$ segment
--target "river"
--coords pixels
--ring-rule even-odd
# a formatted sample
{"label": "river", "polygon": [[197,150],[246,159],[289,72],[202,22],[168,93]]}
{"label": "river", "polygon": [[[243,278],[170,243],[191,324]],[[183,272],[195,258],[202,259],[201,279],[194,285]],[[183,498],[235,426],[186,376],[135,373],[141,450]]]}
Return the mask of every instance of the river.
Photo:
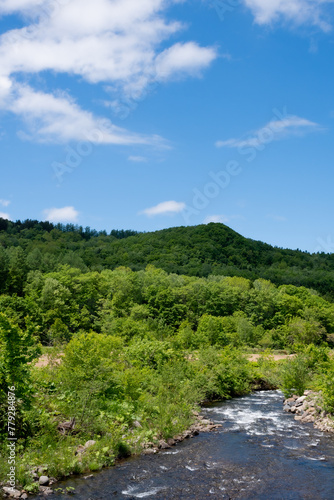
{"label": "river", "polygon": [[[165,499],[187,499],[200,500],[205,499],[308,500],[334,500],[334,435],[325,434],[313,428],[313,424],[302,424],[294,420],[293,415],[283,412],[282,407],[283,395],[278,391],[265,391],[215,404],[203,409],[203,414],[212,420],[223,425],[217,432],[201,434],[159,454],[132,458],[88,478],[72,479],[57,484],[57,488],[74,487],[76,491],[75,497],[81,500],[134,499],[140,498]],[[57,494],[51,497],[57,500],[69,499],[67,495]]]}

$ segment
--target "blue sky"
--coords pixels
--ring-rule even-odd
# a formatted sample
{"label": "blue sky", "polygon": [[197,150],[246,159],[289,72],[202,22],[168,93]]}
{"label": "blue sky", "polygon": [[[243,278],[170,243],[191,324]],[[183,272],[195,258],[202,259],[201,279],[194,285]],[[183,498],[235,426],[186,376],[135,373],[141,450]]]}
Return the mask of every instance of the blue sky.
{"label": "blue sky", "polygon": [[98,229],[128,228],[147,231],[182,225],[223,222],[243,235],[279,246],[312,251],[334,252],[333,198],[334,90],[334,0],[94,0],[0,0],[0,151],[1,157],[0,215],[14,220],[25,218],[76,223]]}

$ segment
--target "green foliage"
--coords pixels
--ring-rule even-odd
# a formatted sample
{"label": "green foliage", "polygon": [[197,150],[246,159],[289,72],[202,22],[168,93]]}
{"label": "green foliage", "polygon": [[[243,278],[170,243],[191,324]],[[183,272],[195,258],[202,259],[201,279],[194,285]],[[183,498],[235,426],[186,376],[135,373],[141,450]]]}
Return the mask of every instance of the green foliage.
{"label": "green foliage", "polygon": [[331,367],[328,369],[324,375],[322,385],[323,392],[324,408],[327,411],[334,414],[334,364],[332,363]]}
{"label": "green foliage", "polygon": [[286,397],[290,397],[292,394],[296,394],[302,396],[307,386],[311,379],[311,372],[305,354],[298,354],[297,356],[287,361],[282,365],[281,374],[282,386],[281,388]]}
{"label": "green foliage", "polygon": [[[264,243],[245,238],[222,224],[213,224],[165,229],[154,233],[137,234],[133,231],[112,231],[108,236],[104,230],[100,232],[72,225],[54,225],[48,222],[28,221],[9,222],[0,218],[0,247],[5,248],[0,254],[0,265],[2,292],[10,291],[21,294],[28,271],[52,272],[62,265],[68,265],[84,272],[115,268],[126,265],[134,270],[145,269],[147,265],[153,265],[168,272],[206,278],[209,274],[231,276],[236,289],[247,291],[249,279],[260,279],[258,288],[265,292],[267,279],[279,285],[290,285],[303,286],[316,290],[329,297],[334,298],[334,255],[320,254],[309,254],[305,252],[276,248]],[[178,321],[178,308],[171,313],[167,313],[170,320]],[[122,292],[114,300],[122,300]],[[162,296],[157,302],[165,301]],[[296,316],[296,310],[291,313]]]}
{"label": "green foliage", "polygon": [[196,372],[195,379],[195,383],[198,389],[203,392],[205,399],[211,400],[228,398],[232,396],[239,396],[249,392],[253,374],[249,362],[245,359],[240,351],[230,347],[226,347],[223,351],[218,351],[212,347],[199,350],[199,357],[194,361],[194,365]]}
{"label": "green foliage", "polygon": [[122,394],[118,378],[115,374],[114,366],[119,360],[119,356],[122,345],[121,339],[114,337],[91,332],[87,334],[79,334],[73,338],[65,348],[61,363],[57,370],[55,379],[58,390],[56,394],[59,402],[58,407],[64,414],[76,419],[79,426],[92,432],[98,432],[103,430],[103,422],[99,418],[101,411],[108,409],[107,401]]}
{"label": "green foliage", "polygon": [[1,390],[0,399],[0,435],[4,435],[7,429],[6,424],[6,419],[7,395],[10,387],[14,387],[15,396],[17,400],[16,417],[16,428],[18,433],[22,436],[26,435],[29,427],[29,423],[25,413],[29,408],[32,401],[33,388],[31,382],[29,364],[40,353],[40,349],[36,342],[33,334],[33,330],[30,326],[24,333],[19,327],[14,324],[2,313],[0,313],[0,386]]}
{"label": "green foliage", "polygon": [[[184,430],[193,420],[193,411],[199,403],[246,394],[259,380],[283,388],[285,394],[300,393],[307,387],[322,388],[327,410],[334,411],[333,366],[326,340],[334,336],[334,305],[308,288],[295,286],[291,283],[308,285],[333,295],[334,259],[278,249],[245,239],[220,224],[167,230],[152,234],[137,234],[130,232],[97,233],[89,229],[29,221],[14,223],[0,221],[0,358],[1,412],[5,411],[4,398],[9,384],[15,385],[18,399],[18,427],[21,439],[18,460],[19,481],[29,489],[33,489],[31,471],[32,466],[47,464],[49,475],[59,477],[90,470],[97,470],[142,448],[140,443],[170,437]],[[242,352],[259,347],[287,349],[298,354],[285,362],[276,363],[268,350],[256,363],[249,363]],[[44,352],[48,354],[46,367],[38,368],[31,363],[39,353],[38,340],[44,344]],[[94,439],[97,443],[81,457],[75,456],[75,449],[88,439]],[[58,424],[75,417],[75,431],[62,434],[57,430]],[[2,412],[0,420],[6,422]]]}
{"label": "green foliage", "polygon": [[286,338],[288,343],[293,344],[302,344],[306,345],[311,344],[318,344],[325,338],[326,334],[325,328],[321,326],[319,322],[312,320],[308,321],[300,318],[294,318],[286,327]]}
{"label": "green foliage", "polygon": [[29,388],[29,370],[28,363],[38,356],[40,349],[35,340],[32,326],[24,332],[17,326],[10,321],[3,313],[0,313],[0,378],[2,384],[9,386],[15,386],[16,390],[16,396],[24,400]]}
{"label": "green foliage", "polygon": [[217,344],[221,346],[226,346],[230,341],[228,334],[224,330],[224,325],[221,318],[206,314],[201,317],[199,321],[195,339],[196,344],[192,347],[197,348],[204,346],[213,345]]}

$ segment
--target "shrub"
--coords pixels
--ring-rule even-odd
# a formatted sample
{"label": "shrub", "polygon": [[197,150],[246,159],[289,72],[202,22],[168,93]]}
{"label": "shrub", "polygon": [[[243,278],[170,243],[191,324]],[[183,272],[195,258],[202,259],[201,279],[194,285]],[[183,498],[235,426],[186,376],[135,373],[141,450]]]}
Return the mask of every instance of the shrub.
{"label": "shrub", "polygon": [[280,378],[281,376],[281,388],[285,396],[288,397],[294,393],[300,396],[303,395],[308,383],[311,379],[311,371],[309,367],[307,357],[303,354],[299,354],[293,358],[286,361],[282,364]]}

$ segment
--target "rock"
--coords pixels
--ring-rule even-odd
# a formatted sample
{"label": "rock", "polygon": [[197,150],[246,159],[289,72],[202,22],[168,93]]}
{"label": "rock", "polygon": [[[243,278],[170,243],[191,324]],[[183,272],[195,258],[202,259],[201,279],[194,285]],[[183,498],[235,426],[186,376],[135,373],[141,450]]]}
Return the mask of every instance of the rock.
{"label": "rock", "polygon": [[295,401],[295,405],[296,407],[301,406],[304,402],[304,401],[306,398],[306,396],[302,396],[300,397]]}
{"label": "rock", "polygon": [[178,436],[174,436],[174,439],[176,443],[184,441],[183,440],[183,439],[182,435],[176,435]]}
{"label": "rock", "polygon": [[12,498],[20,498],[21,494],[22,493],[18,490],[10,487],[4,487],[3,489],[5,493],[11,497]]}
{"label": "rock", "polygon": [[49,480],[48,476],[42,476],[39,478],[39,482],[40,486],[48,486],[49,484]]}
{"label": "rock", "polygon": [[206,419],[202,419],[201,424],[204,425],[209,425],[213,423],[211,421]]}
{"label": "rock", "polygon": [[191,437],[192,433],[190,430],[185,430],[187,431],[184,431],[182,435],[184,439],[187,439]]}
{"label": "rock", "polygon": [[40,490],[45,496],[48,496],[54,494],[53,490],[51,488],[42,486],[41,485]]}
{"label": "rock", "polygon": [[133,426],[136,428],[142,428],[142,426],[136,419],[133,423]]}
{"label": "rock", "polygon": [[141,446],[146,449],[146,448],[150,448],[154,447],[154,443],[152,442],[143,442]]}
{"label": "rock", "polygon": [[162,449],[169,449],[172,447],[169,444],[162,440],[160,441],[159,442],[159,448]]}
{"label": "rock", "polygon": [[28,499],[28,494],[27,493],[23,493],[20,498],[24,500]]}
{"label": "rock", "polygon": [[309,414],[305,415],[307,416],[303,415],[302,419],[301,419],[303,423],[310,423],[315,421],[315,417],[312,415]]}
{"label": "rock", "polygon": [[85,453],[86,449],[86,447],[82,445],[79,445],[76,451],[75,450],[75,455],[81,454]]}
{"label": "rock", "polygon": [[322,397],[321,392],[305,391],[303,396],[299,397],[295,396],[284,401],[284,405],[283,409],[292,413],[295,413],[295,420],[300,421],[303,423],[314,423],[314,427],[324,432],[334,432],[334,420],[332,416],[328,415],[322,407]]}
{"label": "rock", "polygon": [[167,442],[169,446],[175,446],[176,442],[174,439],[170,438],[166,440],[168,441]]}
{"label": "rock", "polygon": [[219,425],[217,425],[213,423],[212,422],[209,426],[208,424],[208,430],[211,431],[216,430],[218,426]]}
{"label": "rock", "polygon": [[156,452],[158,451],[154,448],[148,448],[144,450],[143,453],[145,455],[149,455],[158,453]]}
{"label": "rock", "polygon": [[90,440],[86,442],[84,446],[85,446],[86,450],[87,449],[95,445],[96,443],[96,441],[92,440]]}

